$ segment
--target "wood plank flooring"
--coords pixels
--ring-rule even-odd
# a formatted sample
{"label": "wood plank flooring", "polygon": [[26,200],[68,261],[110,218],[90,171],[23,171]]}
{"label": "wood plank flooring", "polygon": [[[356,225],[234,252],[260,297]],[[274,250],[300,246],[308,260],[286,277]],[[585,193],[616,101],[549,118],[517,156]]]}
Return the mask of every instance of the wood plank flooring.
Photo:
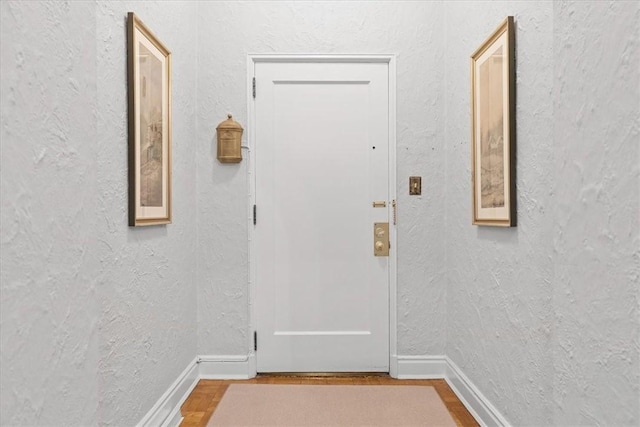
{"label": "wood plank flooring", "polygon": [[433,386],[436,390],[459,427],[475,427],[479,425],[467,410],[448,385],[445,380],[395,380],[386,375],[354,376],[345,377],[341,376],[289,376],[259,375],[255,379],[237,381],[231,380],[200,380],[181,408],[181,412],[184,418],[181,427],[205,426],[225,392],[228,386],[233,383],[284,384],[312,384],[349,385],[416,385]]}

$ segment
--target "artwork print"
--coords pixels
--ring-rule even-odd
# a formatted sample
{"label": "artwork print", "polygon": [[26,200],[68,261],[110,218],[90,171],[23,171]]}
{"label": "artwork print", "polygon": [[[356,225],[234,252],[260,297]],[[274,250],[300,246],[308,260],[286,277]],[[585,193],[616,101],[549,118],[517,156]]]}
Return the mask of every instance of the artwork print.
{"label": "artwork print", "polygon": [[145,206],[162,207],[162,195],[163,173],[162,167],[163,151],[163,124],[162,81],[162,63],[154,57],[147,47],[141,44],[139,48],[139,53],[137,57],[139,70],[140,104],[140,139],[141,149],[140,168],[138,172],[140,176],[140,205]]}
{"label": "artwork print", "polygon": [[473,193],[473,223],[477,225],[512,226],[516,225],[515,196],[515,91],[514,30],[513,17],[508,17],[489,38],[472,56],[471,62],[472,82],[472,142],[473,160],[472,171]]}
{"label": "artwork print", "polygon": [[129,225],[137,226],[171,223],[171,102],[170,53],[149,29],[143,24],[135,14],[128,13],[128,61],[129,105]]}
{"label": "artwork print", "polygon": [[481,190],[481,208],[493,208],[504,207],[505,200],[504,181],[504,120],[503,97],[503,77],[502,73],[503,63],[502,49],[496,49],[486,61],[480,65],[480,99],[486,100],[480,106],[480,168]]}

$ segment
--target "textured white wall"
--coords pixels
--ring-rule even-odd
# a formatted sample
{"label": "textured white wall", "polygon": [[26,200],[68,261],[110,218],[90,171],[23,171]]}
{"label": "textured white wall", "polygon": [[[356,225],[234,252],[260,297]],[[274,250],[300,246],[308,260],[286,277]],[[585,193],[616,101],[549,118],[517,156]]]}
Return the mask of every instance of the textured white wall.
{"label": "textured white wall", "polygon": [[[214,2],[199,4],[198,147],[198,286],[199,354],[246,354],[248,350],[248,202],[247,161],[234,165],[221,165],[215,158],[215,127],[229,112],[246,127],[247,121],[246,61],[248,53],[389,53],[397,55],[398,234],[398,290],[399,354],[443,354],[445,339],[445,308],[443,230],[444,219],[442,182],[444,169],[441,132],[442,126],[442,3],[414,2]],[[423,175],[423,197],[408,196],[408,179],[410,175]]]}
{"label": "textured white wall", "polygon": [[555,77],[553,134],[554,144],[552,216],[554,277],[552,283],[555,322],[553,334],[554,382],[553,409],[555,425],[583,425],[640,426],[640,2],[631,2],[567,2],[554,5],[554,73]]}
{"label": "textured white wall", "polygon": [[[101,269],[107,273],[97,289],[100,302],[100,364],[99,368],[101,408],[100,421],[106,425],[127,425],[140,419],[195,357],[197,341],[196,264],[195,243],[197,227],[195,181],[196,101],[197,47],[195,27],[197,8],[195,2],[117,2],[98,2],[96,17],[97,26],[98,118],[98,221]],[[127,100],[126,67],[126,14],[129,10],[135,12],[172,52],[172,186],[173,223],[169,225],[135,228],[127,227]]]}
{"label": "textured white wall", "polygon": [[88,425],[96,423],[98,406],[98,352],[99,316],[98,287],[103,276],[95,230],[99,220],[96,214],[98,188],[96,130],[96,76],[95,43],[85,44],[84,39],[95,40],[95,4],[65,3],[4,2],[0,4],[0,75],[1,100],[0,189],[1,193],[0,272],[0,416],[2,425]]}
{"label": "textured white wall", "polygon": [[[507,419],[516,425],[552,425],[550,406],[552,365],[550,348],[553,319],[551,299],[551,222],[550,187],[553,168],[553,74],[552,3],[447,2],[445,19],[446,42],[445,104],[446,186],[447,318],[448,339],[446,353],[500,410]],[[517,72],[517,179],[518,227],[510,229],[471,226],[470,139],[470,55],[507,15],[514,15],[516,20]]]}
{"label": "textured white wall", "polygon": [[[638,2],[529,3],[525,2],[452,2],[446,4],[446,71],[445,75],[447,243],[447,353],[513,425],[636,425],[640,422],[639,405],[638,232],[638,127],[639,108]],[[471,226],[469,143],[469,55],[508,13],[516,16],[517,102],[517,161],[518,227],[513,230]]]}
{"label": "textured white wall", "polygon": [[[195,3],[140,2],[51,2],[2,2],[2,123],[1,340],[1,409],[3,425],[131,425],[138,422],[196,355],[195,236],[196,232],[195,151],[196,48],[193,35],[186,30],[196,23]],[[126,11],[135,11],[173,52],[173,225],[133,229],[127,226],[127,152]]]}

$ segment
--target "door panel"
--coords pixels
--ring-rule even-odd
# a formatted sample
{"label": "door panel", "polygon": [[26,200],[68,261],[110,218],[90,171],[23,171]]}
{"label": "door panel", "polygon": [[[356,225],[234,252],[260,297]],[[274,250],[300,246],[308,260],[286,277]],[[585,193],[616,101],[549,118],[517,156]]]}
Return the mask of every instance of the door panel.
{"label": "door panel", "polygon": [[331,371],[389,371],[389,268],[388,257],[373,257],[373,222],[388,222],[388,208],[373,208],[373,201],[388,201],[388,63],[257,63],[255,69],[258,95],[255,101],[256,123],[255,151],[256,171],[256,200],[259,216],[255,230],[257,327],[259,339],[257,362],[258,372]]}

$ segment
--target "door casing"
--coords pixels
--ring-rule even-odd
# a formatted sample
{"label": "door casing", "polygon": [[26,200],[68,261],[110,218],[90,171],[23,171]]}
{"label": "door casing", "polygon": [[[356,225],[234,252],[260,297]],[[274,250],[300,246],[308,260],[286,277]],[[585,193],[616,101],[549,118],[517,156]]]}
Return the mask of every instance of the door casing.
{"label": "door casing", "polygon": [[[389,86],[388,127],[389,131],[388,158],[389,165],[388,182],[389,187],[388,192],[390,200],[397,200],[396,183],[396,69],[395,54],[333,54],[329,55],[307,54],[248,54],[247,59],[247,118],[248,170],[249,191],[247,216],[249,245],[248,328],[248,343],[249,377],[257,376],[256,355],[254,348],[254,333],[257,329],[256,321],[257,317],[255,300],[257,279],[256,262],[255,238],[253,219],[253,207],[256,202],[255,196],[256,182],[256,163],[253,156],[255,144],[255,105],[253,95],[253,81],[255,64],[261,62],[282,62],[333,63],[337,62],[348,63],[358,63],[367,62],[388,64]],[[389,202],[390,231],[389,235],[391,247],[389,258],[389,362],[390,376],[397,378],[397,302],[397,227],[393,222],[395,217]],[[258,208],[258,225],[259,223],[259,206]],[[256,92],[259,97],[259,86]]]}

